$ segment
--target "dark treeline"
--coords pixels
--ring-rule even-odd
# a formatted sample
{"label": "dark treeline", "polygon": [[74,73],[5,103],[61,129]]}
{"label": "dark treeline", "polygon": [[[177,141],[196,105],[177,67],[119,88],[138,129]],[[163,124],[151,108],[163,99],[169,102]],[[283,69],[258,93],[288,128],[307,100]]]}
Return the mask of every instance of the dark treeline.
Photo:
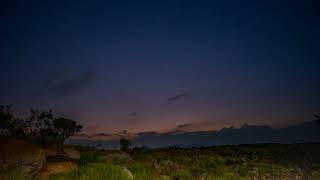
{"label": "dark treeline", "polygon": [[15,116],[12,110],[12,106],[0,106],[0,136],[12,137],[20,139],[26,139],[34,141],[44,146],[55,146],[59,152],[63,153],[63,143],[65,140],[81,130],[82,126],[75,121],[61,117],[55,116],[51,110],[45,111],[40,111],[35,109],[31,109],[29,116],[25,118],[19,118]]}

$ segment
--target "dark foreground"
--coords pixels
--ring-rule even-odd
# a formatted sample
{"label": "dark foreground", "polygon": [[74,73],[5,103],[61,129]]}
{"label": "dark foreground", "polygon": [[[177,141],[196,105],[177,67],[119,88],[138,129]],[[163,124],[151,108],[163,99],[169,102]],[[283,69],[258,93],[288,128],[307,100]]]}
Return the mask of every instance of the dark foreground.
{"label": "dark foreground", "polygon": [[[2,161],[0,179],[79,179],[83,180],[94,179],[126,180],[130,179],[145,180],[169,179],[179,180],[210,180],[255,179],[259,180],[270,179],[308,179],[315,180],[320,179],[320,144],[291,144],[287,145],[275,144],[259,144],[255,145],[244,145],[228,146],[193,148],[183,148],[173,147],[153,149],[149,149],[145,147],[139,148],[134,148],[128,152],[124,152],[117,150],[97,150],[92,148],[80,147],[65,147],[68,156],[64,158],[55,157],[54,152],[48,149],[44,149],[46,156],[39,173],[28,176],[21,160],[8,166]],[[42,148],[30,147],[27,154],[34,154]],[[23,154],[22,149],[18,153]],[[16,158],[6,158],[11,160]]]}

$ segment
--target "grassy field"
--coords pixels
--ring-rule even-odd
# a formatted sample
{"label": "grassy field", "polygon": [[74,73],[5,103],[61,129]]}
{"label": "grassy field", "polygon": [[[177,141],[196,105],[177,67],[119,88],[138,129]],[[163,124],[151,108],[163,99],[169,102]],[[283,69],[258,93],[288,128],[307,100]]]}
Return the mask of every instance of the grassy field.
{"label": "grassy field", "polygon": [[228,146],[200,148],[186,148],[188,149],[174,147],[158,149],[138,148],[132,149],[129,153],[130,155],[122,153],[110,161],[109,155],[117,154],[117,151],[98,151],[82,148],[81,151],[81,157],[78,163],[79,168],[67,174],[59,174],[51,177],[51,179],[103,179],[118,180],[133,179],[142,180],[173,179],[190,180],[194,179],[209,180],[268,179],[320,179],[320,144],[296,144],[290,145],[268,144],[262,145],[250,145]]}
{"label": "grassy field", "polygon": [[[69,179],[80,180],[179,180],[245,180],[249,179],[256,180],[273,180],[305,179],[316,180],[320,179],[320,144],[293,144],[289,145],[271,144],[263,144],[259,145],[244,145],[195,148],[179,148],[175,147],[154,149],[142,148],[133,148],[127,153],[117,150],[107,151],[81,147],[76,147],[80,152],[80,159],[74,162],[76,167],[67,172],[54,174],[49,176],[49,180],[67,180]],[[7,177],[4,179],[26,179],[14,171],[0,172],[0,177]]]}

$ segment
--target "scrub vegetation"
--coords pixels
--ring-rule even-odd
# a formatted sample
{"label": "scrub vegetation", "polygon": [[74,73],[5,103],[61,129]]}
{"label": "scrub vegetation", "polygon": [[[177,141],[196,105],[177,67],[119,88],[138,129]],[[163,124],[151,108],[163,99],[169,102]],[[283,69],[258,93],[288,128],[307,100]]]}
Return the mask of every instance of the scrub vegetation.
{"label": "scrub vegetation", "polygon": [[320,144],[291,144],[287,145],[275,144],[260,144],[256,145],[245,145],[225,146],[194,148],[182,148],[174,147],[154,149],[140,148],[134,148],[127,152],[133,160],[125,165],[121,159],[111,162],[104,158],[110,154],[125,154],[121,151],[106,151],[98,150],[93,152],[91,148],[87,150],[82,147],[81,157],[78,163],[79,168],[66,174],[60,174],[49,177],[53,179],[126,179],[149,180],[157,179],[192,180],[235,180],[258,179],[262,180],[273,179],[307,179],[316,180],[320,178]]}
{"label": "scrub vegetation", "polygon": [[[39,179],[44,178],[54,180],[72,179],[77,180],[116,180],[239,180],[243,179],[262,180],[277,179],[282,180],[293,179],[320,180],[320,144],[253,144],[184,148],[177,146],[151,149],[147,147],[131,147],[130,139],[120,138],[120,150],[99,150],[92,147],[83,147],[73,146],[71,151],[64,152],[67,148],[62,144],[65,139],[80,131],[82,127],[76,121],[54,116],[51,111],[40,111],[32,110],[30,117],[24,120],[16,118],[12,115],[10,106],[0,106],[0,140],[6,146],[1,148],[1,154],[11,153],[12,158],[5,156],[1,156],[0,179]],[[20,154],[29,149],[33,155],[23,161],[21,157],[14,159],[12,155],[14,149]],[[25,177],[22,172],[34,172],[32,177]],[[45,169],[51,162],[51,173],[48,172],[50,168]],[[53,158],[49,158],[49,154],[55,154]],[[37,151],[42,152],[37,155],[33,156]],[[319,115],[314,116],[319,122]],[[11,164],[5,163],[12,160]]]}

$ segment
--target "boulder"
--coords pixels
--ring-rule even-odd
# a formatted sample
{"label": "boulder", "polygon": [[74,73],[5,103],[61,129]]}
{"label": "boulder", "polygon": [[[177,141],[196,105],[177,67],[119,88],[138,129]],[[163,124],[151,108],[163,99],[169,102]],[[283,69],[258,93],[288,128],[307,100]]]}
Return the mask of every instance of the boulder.
{"label": "boulder", "polygon": [[130,180],[132,179],[133,180],[134,178],[132,174],[126,167],[122,167],[124,171],[127,175]]}
{"label": "boulder", "polygon": [[80,152],[78,150],[71,146],[65,146],[64,148],[64,152],[62,153],[58,153],[56,149],[46,149],[46,153],[47,161],[50,162],[60,162],[74,160],[79,160],[80,158]]}
{"label": "boulder", "polygon": [[34,177],[38,175],[38,173],[42,170],[46,163],[46,154],[44,150],[37,146],[33,144],[19,140],[14,139],[5,137],[1,137],[0,140],[0,169],[4,170],[9,169],[14,170],[20,173],[24,176],[30,177]]}
{"label": "boulder", "polygon": [[79,160],[80,158],[80,152],[76,149],[75,148],[70,146],[66,146],[65,148],[64,146],[64,151],[66,155],[68,158],[68,159],[75,160]]}

